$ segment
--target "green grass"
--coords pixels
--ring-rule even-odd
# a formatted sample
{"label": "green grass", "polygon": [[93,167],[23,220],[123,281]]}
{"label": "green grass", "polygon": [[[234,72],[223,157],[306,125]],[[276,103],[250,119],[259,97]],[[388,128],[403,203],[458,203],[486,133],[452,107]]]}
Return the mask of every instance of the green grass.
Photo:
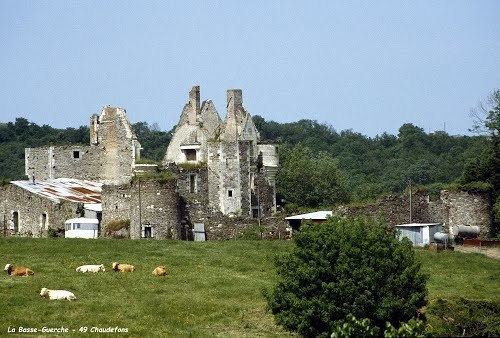
{"label": "green grass", "polygon": [[[77,330],[82,326],[111,327],[128,327],[130,336],[290,336],[274,324],[272,315],[266,312],[261,290],[272,286],[276,278],[273,265],[275,256],[292,249],[291,241],[232,241],[199,243],[178,241],[104,240],[0,238],[0,264],[26,265],[35,271],[34,277],[11,277],[3,274],[0,280],[0,336],[5,335],[8,327],[57,327],[64,326]],[[428,286],[430,299],[462,297],[500,301],[500,265],[498,261],[476,254],[448,253],[435,253],[419,250],[418,254],[422,259],[424,270],[431,275]],[[41,287],[70,290],[76,294],[77,301],[50,301],[39,296]],[[105,264],[107,272],[96,274],[79,274],[74,270],[79,264]],[[135,264],[136,272],[128,274],[114,273],[110,266],[113,261]],[[157,265],[166,265],[170,273],[167,277],[155,277],[150,273]]]}
{"label": "green grass", "polygon": [[417,251],[423,265],[423,270],[429,275],[428,288],[430,301],[440,298],[456,298],[463,297],[471,299],[491,300],[500,302],[500,260],[496,260],[477,253],[444,252],[436,253],[426,250],[421,249]]}

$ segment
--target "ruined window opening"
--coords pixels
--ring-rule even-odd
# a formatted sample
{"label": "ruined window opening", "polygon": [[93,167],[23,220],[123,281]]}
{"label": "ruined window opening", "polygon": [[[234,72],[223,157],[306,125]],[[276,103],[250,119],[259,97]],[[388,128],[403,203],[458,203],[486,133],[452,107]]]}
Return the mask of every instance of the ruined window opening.
{"label": "ruined window opening", "polygon": [[115,210],[118,210],[118,205],[115,205]]}
{"label": "ruined window opening", "polygon": [[19,213],[18,211],[14,211],[12,216],[13,218],[13,229],[14,233],[18,233],[19,229]]}
{"label": "ruined window opening", "polygon": [[197,159],[197,153],[196,149],[185,149],[184,152],[185,152],[186,160],[189,161],[196,161]]}
{"label": "ruined window opening", "polygon": [[258,218],[259,216],[259,210],[257,208],[253,208],[255,209],[252,209],[252,218]]}
{"label": "ruined window opening", "polygon": [[75,159],[79,159],[80,157],[80,151],[73,151],[73,158]]}
{"label": "ruined window opening", "polygon": [[232,197],[233,195],[233,191],[232,190],[228,190],[228,197]]}
{"label": "ruined window opening", "polygon": [[198,175],[194,174],[190,174],[189,176],[190,182],[190,193],[195,193],[197,192],[196,177]]}
{"label": "ruined window opening", "polygon": [[46,228],[47,226],[47,215],[46,213],[42,213],[41,226],[42,228]]}

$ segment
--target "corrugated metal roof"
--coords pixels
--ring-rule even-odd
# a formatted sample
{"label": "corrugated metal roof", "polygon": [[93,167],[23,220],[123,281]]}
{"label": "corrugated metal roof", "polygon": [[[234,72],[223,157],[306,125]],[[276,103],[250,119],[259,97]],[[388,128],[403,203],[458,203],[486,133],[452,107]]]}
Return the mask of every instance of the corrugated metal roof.
{"label": "corrugated metal roof", "polygon": [[326,220],[327,218],[332,216],[333,212],[331,211],[318,211],[316,212],[315,212],[303,214],[287,217],[284,219],[289,220]]}
{"label": "corrugated metal roof", "polygon": [[82,223],[93,224],[97,224],[100,222],[96,219],[84,218],[72,218],[74,219],[69,219],[65,221],[65,224],[76,223]]}
{"label": "corrugated metal roof", "polygon": [[12,181],[11,183],[33,193],[51,200],[57,203],[61,202],[61,200],[65,200],[82,203],[101,203],[101,199],[102,183],[100,183],[84,180],[64,178],[60,178],[56,179],[43,181],[35,181],[35,184],[31,181]]}
{"label": "corrugated metal roof", "polygon": [[397,227],[417,227],[434,226],[441,225],[441,223],[411,223],[407,224],[402,224],[394,225]]}

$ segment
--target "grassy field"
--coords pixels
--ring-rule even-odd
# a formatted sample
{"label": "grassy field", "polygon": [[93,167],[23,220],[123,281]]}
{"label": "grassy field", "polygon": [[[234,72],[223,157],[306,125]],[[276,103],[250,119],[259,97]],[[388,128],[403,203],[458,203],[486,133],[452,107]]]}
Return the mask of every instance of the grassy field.
{"label": "grassy field", "polygon": [[[238,336],[286,336],[290,335],[274,324],[272,315],[266,312],[261,290],[272,286],[275,280],[273,264],[274,257],[291,249],[292,243],[284,241],[234,241],[201,243],[172,241],[46,239],[0,238],[0,264],[27,265],[35,271],[35,276],[13,278],[4,274],[0,279],[0,336],[6,335],[9,327],[66,327],[77,332],[82,327],[127,327],[131,336],[208,336],[215,335]],[[500,262],[477,254],[445,253],[436,254],[426,251],[418,251],[426,272],[431,275],[428,286],[430,299],[462,297],[500,301]],[[50,301],[39,296],[41,287],[70,290],[77,296],[77,301]],[[79,274],[74,270],[79,265],[105,263],[106,272],[97,274]],[[137,270],[130,274],[115,273],[109,268],[112,261],[135,264]],[[166,265],[170,271],[169,276],[162,278],[152,276],[151,272],[157,265]]]}

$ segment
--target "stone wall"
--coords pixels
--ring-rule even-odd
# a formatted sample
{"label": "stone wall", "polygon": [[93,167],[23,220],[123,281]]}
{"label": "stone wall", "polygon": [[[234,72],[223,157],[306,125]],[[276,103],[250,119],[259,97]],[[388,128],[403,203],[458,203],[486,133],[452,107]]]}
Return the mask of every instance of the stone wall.
{"label": "stone wall", "polygon": [[291,234],[289,231],[287,222],[284,219],[284,217],[270,217],[262,218],[260,222],[260,227],[258,220],[246,217],[228,217],[218,213],[206,218],[204,223],[205,227],[206,237],[207,241],[216,240],[247,239],[257,238],[261,236],[265,239],[291,239]]}
{"label": "stone wall", "polygon": [[119,108],[105,107],[97,123],[96,117],[91,118],[91,146],[82,145],[54,146],[25,149],[25,172],[29,180],[45,180],[64,177],[107,182],[122,183],[129,181],[132,177],[135,160],[140,157],[140,146],[123,109]]}
{"label": "stone wall", "polygon": [[[269,184],[268,178],[264,172],[260,172],[255,175],[255,193],[258,194],[258,203],[260,206],[261,212],[261,216],[266,217],[270,217],[275,211],[275,187]],[[256,205],[255,200],[253,205]]]}
{"label": "stone wall", "polygon": [[113,221],[125,221],[131,219],[131,188],[130,184],[125,184],[121,185],[102,185],[102,192],[101,200],[102,206],[102,211],[101,236],[105,237],[108,224]]}
{"label": "stone wall", "polygon": [[443,218],[446,228],[458,225],[479,226],[480,230],[480,236],[484,238],[489,237],[492,223],[491,194],[487,192],[459,192],[441,191],[441,199]]}
{"label": "stone wall", "polygon": [[239,152],[238,156],[239,168],[239,188],[241,192],[240,195],[241,215],[249,217],[251,216],[251,200],[250,177],[250,173],[256,171],[255,166],[252,161],[253,157],[253,146],[251,141],[239,141]]}
{"label": "stone wall", "polygon": [[[177,190],[181,198],[181,204],[182,216],[187,223],[191,222],[192,223],[203,222],[207,214],[210,214],[212,211],[209,206],[208,193],[208,170],[206,166],[201,166],[189,169],[185,169],[181,167],[177,170]],[[194,180],[194,189],[191,189],[192,176]]]}
{"label": "stone wall", "polygon": [[73,145],[69,146],[54,146],[35,148],[25,148],[25,172],[29,180],[46,180],[58,178],[73,178],[87,180],[97,180],[101,177],[100,170],[100,152],[97,147],[80,145]]}
{"label": "stone wall", "polygon": [[[379,198],[376,202],[360,205],[353,205],[341,206],[334,210],[334,213],[343,215],[352,216],[362,215],[372,217],[381,217],[387,221],[392,226],[400,224],[410,223],[410,203],[408,195],[398,196],[400,195],[392,195]],[[427,194],[423,193],[416,193],[412,195],[412,218],[411,222],[416,223],[437,222],[440,220],[434,219],[434,216],[429,213],[429,202]]]}
{"label": "stone wall", "polygon": [[[68,219],[78,217],[76,213],[78,203],[66,201],[57,203],[32,193],[13,184],[10,184],[0,187],[0,235],[11,235],[28,236],[43,237],[47,236],[48,229],[55,229],[64,227],[64,222]],[[13,229],[14,212],[18,213],[18,231],[16,234]]]}
{"label": "stone wall", "polygon": [[[492,211],[491,197],[489,193],[479,192],[458,192],[442,191],[438,201],[429,201],[428,195],[422,192],[418,192],[412,195],[412,223],[443,223],[443,231],[448,231],[450,226],[461,225],[472,225],[479,226],[481,237],[488,237],[492,224]],[[392,195],[379,198],[376,202],[362,205],[353,205],[339,206],[334,210],[334,214],[352,216],[357,216],[382,217],[391,225],[410,223],[409,210],[409,195],[400,196]]]}
{"label": "stone wall", "polygon": [[152,237],[158,239],[179,239],[181,235],[179,207],[179,199],[176,190],[175,181],[162,182],[154,179],[137,179],[128,184],[117,186],[103,186],[102,196],[103,208],[103,231],[106,232],[106,227],[112,220],[130,220],[130,227],[129,232],[132,239],[141,238],[145,236],[144,231],[144,227],[150,227],[152,230]]}

